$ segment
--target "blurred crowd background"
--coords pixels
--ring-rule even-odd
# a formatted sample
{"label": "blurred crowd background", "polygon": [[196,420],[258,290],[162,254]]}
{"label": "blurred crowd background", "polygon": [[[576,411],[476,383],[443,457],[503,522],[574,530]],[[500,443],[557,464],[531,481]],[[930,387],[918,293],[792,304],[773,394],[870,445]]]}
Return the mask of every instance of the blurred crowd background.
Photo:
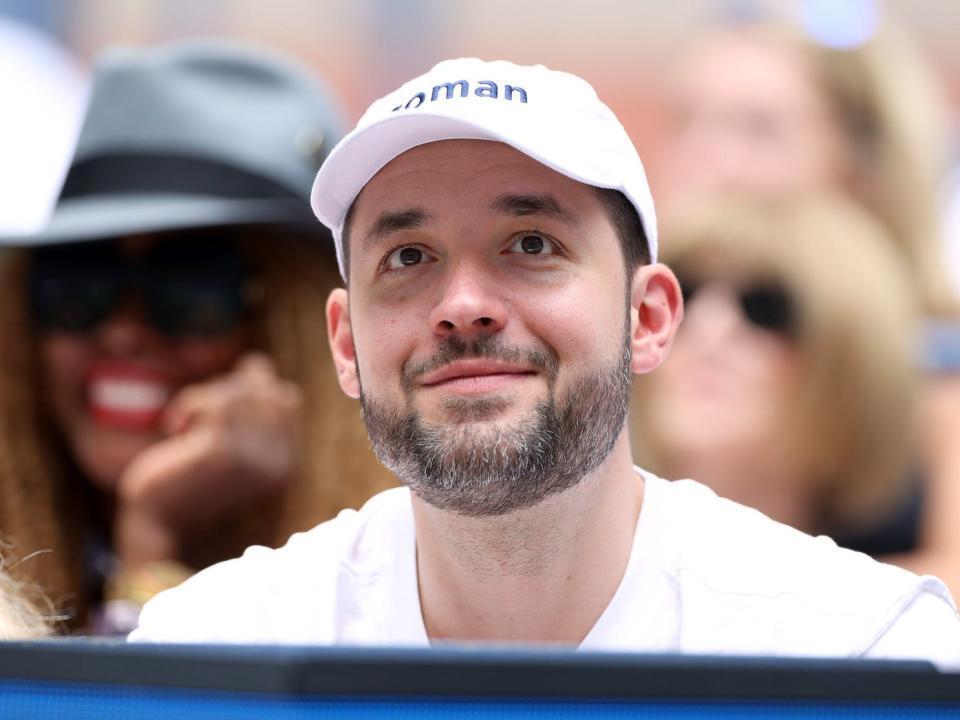
{"label": "blurred crowd background", "polygon": [[[542,64],[586,77],[623,122],[647,167],[662,226],[663,258],[679,273],[687,304],[687,318],[665,367],[637,382],[630,425],[639,463],[669,477],[693,477],[802,531],[831,534],[839,543],[920,572],[936,574],[960,590],[960,307],[960,5],[950,0],[641,1],[449,2],[438,0],[202,0],[0,0],[0,237],[24,237],[44,226],[71,158],[97,56],[114,45],[143,47],[195,38],[231,38],[279,52],[307,67],[337,100],[349,128],[371,101],[445,58],[462,55]],[[321,295],[336,279],[331,255],[304,260],[298,251],[256,261],[257,272],[284,287],[284,274],[298,266],[306,300],[296,305],[298,348],[272,354],[280,376],[302,393],[307,411],[305,438],[311,446],[290,472],[315,490],[309,501],[285,501],[300,513],[265,543],[282,542],[284,532],[318,522],[387,484],[363,443],[357,410],[331,398],[332,370],[309,362],[325,352],[319,326]],[[23,556],[55,541],[27,539],[32,525],[0,496],[0,537]],[[79,477],[96,485],[96,460],[64,447],[57,441]],[[217,559],[180,552],[177,579]],[[31,462],[9,462],[0,442],[0,489]],[[128,457],[101,488],[112,511],[115,477],[124,474]],[[22,321],[26,332],[53,333],[40,316]],[[20,259],[37,273],[43,253],[28,249]],[[223,527],[237,524],[231,507],[216,517]],[[111,570],[101,573],[97,601],[110,586]],[[8,423],[0,406],[0,440],[10,436]],[[350,426],[352,449],[333,430]],[[231,236],[222,245],[244,248],[249,240]],[[105,520],[100,529],[108,546],[114,539]],[[90,335],[113,316],[83,328]],[[122,248],[127,233],[108,234]],[[227,365],[202,380],[227,374]],[[29,494],[17,500],[32,509]]]}
{"label": "blurred crowd background", "polygon": [[[442,0],[278,0],[268,3],[263,0],[83,0],[1,0],[0,18],[18,22],[58,43],[67,56],[37,44],[39,38],[4,36],[3,83],[16,83],[10,72],[19,62],[31,62],[30,72],[41,73],[25,103],[12,101],[16,95],[5,90],[5,123],[18,122],[29,111],[50,125],[44,144],[56,143],[65,121],[43,111],[57,101],[68,108],[76,105],[80,83],[97,53],[112,45],[139,45],[193,37],[227,36],[275,48],[313,68],[336,92],[353,122],[371,101],[443,58],[455,56],[501,57],[568,70],[589,79],[623,122],[648,166],[656,194],[662,155],[664,81],[678,51],[707,23],[730,18],[772,14],[842,46],[868,36],[884,17],[910,34],[938,75],[946,102],[960,109],[960,51],[956,28],[960,26],[960,6],[948,0],[890,0],[881,7],[866,0],[685,0],[671,3],[610,0],[535,2],[446,2]],[[36,199],[21,193],[13,205],[36,204]],[[3,148],[23,146],[4,132]],[[62,145],[36,151],[54,154]],[[11,175],[9,162],[0,182]],[[22,137],[32,148],[36,140]]]}

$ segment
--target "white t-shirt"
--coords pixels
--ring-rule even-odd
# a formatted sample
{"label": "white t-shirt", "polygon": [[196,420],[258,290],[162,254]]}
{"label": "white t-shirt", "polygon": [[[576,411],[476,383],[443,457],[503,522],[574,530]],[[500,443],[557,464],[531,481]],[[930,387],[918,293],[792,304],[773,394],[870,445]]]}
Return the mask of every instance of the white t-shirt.
{"label": "white t-shirt", "polygon": [[[581,649],[650,652],[930,659],[943,669],[960,670],[960,617],[945,586],[933,577],[921,577],[836,546],[828,537],[813,538],[743,506],[717,497],[711,490],[690,480],[668,482],[641,470],[647,484],[628,567],[613,598],[581,645]],[[415,554],[415,532],[410,493],[405,487],[375,495],[360,511],[345,511],[332,520],[292,537],[280,550],[252,547],[241,557],[204,570],[179,587],[159,594],[145,606],[131,641],[263,643],[422,646],[429,644],[420,609]]]}

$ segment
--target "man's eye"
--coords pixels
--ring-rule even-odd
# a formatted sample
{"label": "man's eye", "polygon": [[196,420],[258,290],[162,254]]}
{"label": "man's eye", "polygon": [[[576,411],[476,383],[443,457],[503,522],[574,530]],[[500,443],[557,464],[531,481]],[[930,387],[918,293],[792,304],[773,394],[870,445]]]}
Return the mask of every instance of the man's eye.
{"label": "man's eye", "polygon": [[429,255],[419,248],[412,246],[406,246],[398,248],[388,255],[384,262],[385,269],[391,270],[395,270],[413,266],[429,260]]}
{"label": "man's eye", "polygon": [[548,255],[554,253],[554,248],[550,241],[540,234],[532,232],[524,232],[516,235],[510,246],[509,251],[531,255]]}

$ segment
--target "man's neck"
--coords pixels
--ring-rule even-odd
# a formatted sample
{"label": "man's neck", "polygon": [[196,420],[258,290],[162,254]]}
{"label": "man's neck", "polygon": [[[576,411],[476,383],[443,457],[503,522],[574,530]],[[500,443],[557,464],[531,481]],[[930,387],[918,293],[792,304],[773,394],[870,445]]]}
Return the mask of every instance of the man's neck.
{"label": "man's neck", "polygon": [[622,435],[606,463],[572,489],[546,499],[534,507],[491,518],[474,518],[436,509],[413,496],[416,528],[418,579],[423,619],[430,639],[580,644],[612,599],[627,567],[643,494],[643,480],[634,472],[626,435]]}

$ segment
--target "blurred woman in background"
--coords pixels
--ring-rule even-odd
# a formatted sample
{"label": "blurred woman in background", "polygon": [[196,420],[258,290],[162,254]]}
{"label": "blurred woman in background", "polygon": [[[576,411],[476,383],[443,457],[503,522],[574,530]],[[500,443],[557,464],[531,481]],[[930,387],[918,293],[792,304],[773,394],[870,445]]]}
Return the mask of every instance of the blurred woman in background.
{"label": "blurred woman in background", "polygon": [[676,272],[685,296],[685,318],[667,361],[650,377],[637,380],[631,427],[638,456],[646,466],[669,477],[696,477],[725,497],[759,509],[771,517],[805,531],[850,537],[885,524],[901,535],[899,542],[910,545],[917,517],[897,517],[913,489],[905,481],[913,443],[915,374],[910,342],[916,331],[917,313],[908,278],[878,223],[841,196],[800,196],[776,199],[723,195],[692,205],[662,221],[663,258]]}
{"label": "blurred woman in background", "polygon": [[936,77],[907,39],[888,19],[851,47],[832,47],[791,25],[759,20],[718,25],[706,30],[683,51],[667,81],[664,163],[658,180],[664,207],[682,204],[686,198],[719,189],[768,194],[783,194],[828,188],[848,193],[882,221],[909,269],[925,314],[953,316],[957,309],[942,263],[936,194],[949,160],[946,110]]}
{"label": "blurred woman in background", "polygon": [[960,525],[954,521],[960,510],[960,444],[955,440],[960,421],[960,374],[957,370],[958,306],[944,268],[936,193],[948,159],[945,111],[937,79],[907,39],[878,8],[876,16],[862,17],[860,26],[832,27],[828,38],[812,16],[804,27],[764,18],[713,26],[700,35],[680,57],[667,81],[669,126],[665,135],[663,166],[658,185],[663,209],[680,208],[701,194],[724,189],[775,197],[821,189],[848,194],[881,221],[887,231],[882,237],[894,247],[909,274],[911,287],[925,321],[912,352],[925,370],[920,387],[914,469],[923,487],[922,519],[916,546],[896,560],[915,572],[936,574],[960,591]]}
{"label": "blurred woman in background", "polygon": [[0,534],[22,560],[14,572],[38,585],[74,629],[123,633],[135,623],[138,608],[151,594],[212,563],[237,555],[253,543],[276,545],[394,482],[371,455],[357,407],[338,392],[323,325],[326,294],[339,280],[329,239],[309,212],[308,195],[315,171],[338,131],[328,98],[307,75],[270,56],[222,44],[202,43],[108,54],[97,66],[90,105],[72,164],[50,224],[2,258],[0,316],[7,339],[0,361]]}

